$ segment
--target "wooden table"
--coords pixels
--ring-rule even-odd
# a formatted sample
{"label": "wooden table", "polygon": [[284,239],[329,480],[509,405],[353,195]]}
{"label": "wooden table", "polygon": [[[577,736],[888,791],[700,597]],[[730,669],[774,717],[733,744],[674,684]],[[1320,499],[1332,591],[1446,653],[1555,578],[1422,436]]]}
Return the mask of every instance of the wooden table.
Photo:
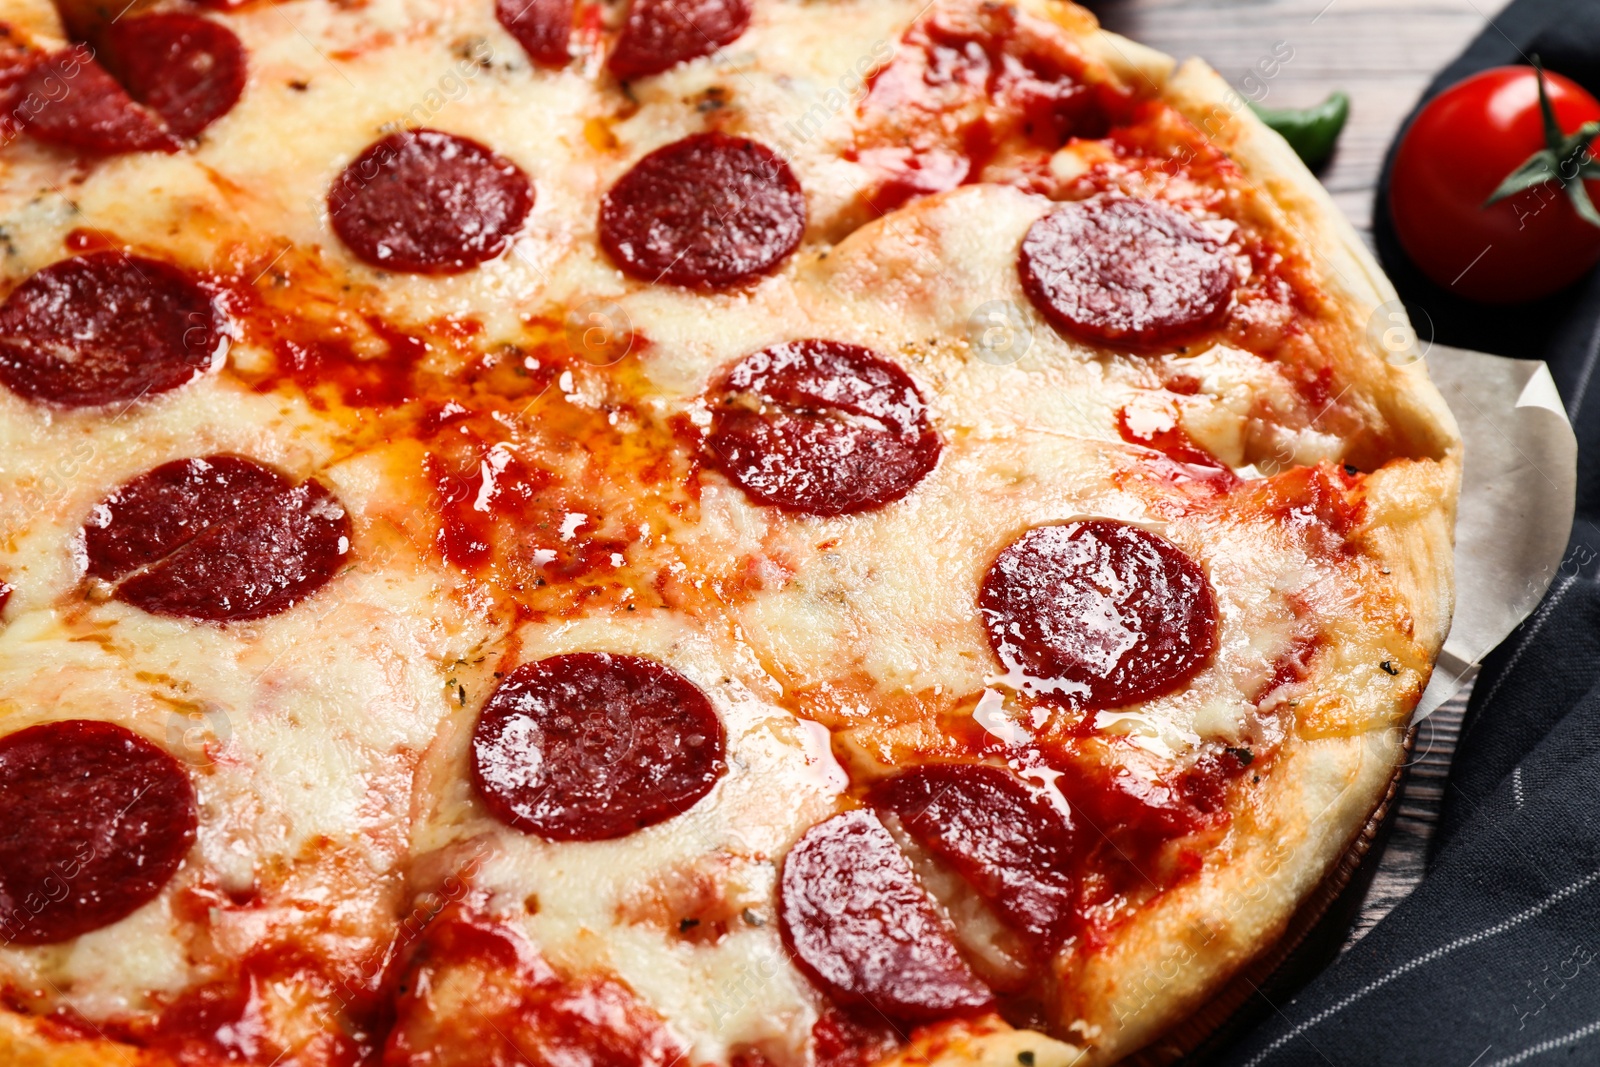
{"label": "wooden table", "polygon": [[[1304,106],[1321,101],[1335,87],[1351,96],[1351,114],[1336,156],[1321,175],[1337,203],[1369,241],[1373,193],[1386,149],[1427,82],[1478,34],[1503,4],[1494,0],[1112,0],[1088,4],[1107,27],[1178,57],[1198,55],[1210,62],[1244,97],[1273,106]],[[1353,944],[1414,888],[1422,876],[1427,846],[1436,823],[1465,703],[1464,692],[1420,725],[1386,846],[1346,945]]]}

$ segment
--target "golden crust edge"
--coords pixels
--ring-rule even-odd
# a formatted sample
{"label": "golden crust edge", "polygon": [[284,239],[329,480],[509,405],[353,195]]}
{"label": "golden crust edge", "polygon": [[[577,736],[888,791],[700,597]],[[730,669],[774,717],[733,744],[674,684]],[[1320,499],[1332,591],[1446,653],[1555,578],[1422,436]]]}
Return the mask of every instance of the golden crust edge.
{"label": "golden crust edge", "polygon": [[[1080,991],[1098,984],[1100,995],[1079,1005],[1074,1033],[1086,1047],[1081,1067],[1109,1064],[1151,1043],[1221,990],[1228,980],[1280,939],[1294,913],[1348,849],[1383,799],[1403,752],[1403,729],[1445,640],[1453,613],[1453,533],[1462,466],[1462,444],[1455,420],[1420,359],[1397,363],[1382,358],[1373,343],[1361,344],[1372,316],[1387,305],[1404,315],[1391,282],[1318,180],[1277,134],[1267,128],[1220,76],[1199,58],[1178,65],[1164,54],[1099,28],[1092,15],[1062,0],[1024,0],[1024,5],[1081,37],[1090,52],[1126,80],[1142,79],[1160,87],[1162,96],[1232,158],[1319,260],[1320,283],[1338,302],[1338,314],[1350,327],[1356,365],[1343,371],[1364,380],[1379,410],[1423,459],[1392,462],[1366,479],[1366,515],[1358,532],[1369,558],[1390,574],[1392,592],[1411,620],[1413,645],[1427,657],[1419,685],[1366,717],[1369,728],[1352,736],[1305,739],[1291,733],[1274,761],[1271,788],[1248,798],[1253,802],[1229,830],[1233,850],[1218,850],[1196,878],[1168,893],[1125,926],[1114,949],[1091,958],[1073,985]],[[960,1067],[954,1059],[937,1067]]]}
{"label": "golden crust edge", "polygon": [[[1403,730],[1447,631],[1450,617],[1453,507],[1449,507],[1460,472],[1448,463],[1408,462],[1371,475],[1367,515],[1357,534],[1374,564],[1389,570],[1398,600],[1409,610],[1412,632],[1408,644],[1428,657],[1416,684],[1393,690],[1393,699],[1383,700],[1369,686],[1353,697],[1356,721],[1366,727],[1345,736],[1303,736],[1292,729],[1275,757],[1263,789],[1245,790],[1223,843],[1209,854],[1200,874],[1160,897],[1121,927],[1111,949],[1089,958],[1075,977],[1072,1036],[1089,1048],[1081,1067],[1109,1064],[1155,1041],[1218,994],[1235,975],[1278,942],[1296,912],[1348,850],[1383,799],[1403,754]],[[1343,687],[1337,672],[1319,670],[1315,679],[1335,687]]]}
{"label": "golden crust edge", "polygon": [[1180,64],[1165,84],[1164,98],[1233,159],[1279,210],[1285,223],[1295,232],[1300,246],[1316,256],[1321,287],[1337,299],[1339,314],[1352,329],[1348,354],[1355,365],[1343,368],[1348,380],[1363,384],[1389,423],[1408,435],[1404,443],[1416,454],[1460,467],[1461,443],[1457,423],[1419,358],[1385,359],[1369,335],[1369,324],[1378,310],[1386,308],[1404,319],[1397,292],[1369,250],[1322,185],[1281,137],[1269,129],[1214,70],[1197,58]]}
{"label": "golden crust edge", "polygon": [[1351,736],[1288,743],[1276,758],[1271,777],[1273,787],[1250,798],[1247,811],[1238,813],[1223,845],[1212,854],[1226,859],[1207,863],[1198,876],[1169,892],[1123,927],[1112,949],[1090,958],[1078,977],[1078,991],[1093,990],[1078,1004],[1074,1027],[1089,1048],[1082,1067],[1109,1064],[1147,1045],[1206,1003],[1231,977],[1279,939],[1294,912],[1348,847],[1385,791],[1402,749],[1400,729],[1394,728]]}
{"label": "golden crust edge", "polygon": [[[1393,591],[1412,618],[1414,640],[1427,655],[1430,668],[1449,631],[1453,610],[1453,536],[1461,478],[1463,446],[1456,421],[1420,358],[1391,362],[1367,338],[1366,322],[1376,309],[1393,304],[1403,316],[1393,285],[1325,189],[1281,137],[1266,127],[1217,73],[1199,59],[1189,59],[1174,72],[1165,90],[1168,101],[1198,125],[1221,115],[1212,137],[1286,214],[1311,231],[1309,236],[1325,265],[1320,282],[1339,301],[1341,318],[1359,331],[1347,353],[1355,365],[1344,368],[1350,379],[1367,385],[1389,423],[1399,429],[1418,456],[1392,461],[1366,477],[1366,515],[1358,532],[1370,558],[1389,571]],[[1413,700],[1393,720],[1399,726],[1415,705]]]}
{"label": "golden crust edge", "polygon": [[[1402,432],[1417,458],[1393,460],[1366,477],[1366,515],[1358,532],[1369,557],[1390,573],[1392,590],[1411,617],[1413,641],[1426,653],[1430,669],[1449,631],[1454,606],[1453,539],[1462,468],[1463,445],[1457,423],[1421,359],[1389,360],[1367,338],[1366,323],[1376,310],[1392,304],[1403,316],[1394,287],[1326,190],[1282,138],[1265,126],[1220,76],[1201,60],[1189,59],[1176,69],[1166,87],[1166,99],[1211,136],[1270,197],[1282,212],[1310,231],[1308,237],[1325,265],[1320,282],[1339,301],[1339,315],[1357,331],[1347,354],[1355,365],[1343,368],[1350,380],[1366,385],[1389,423]],[[1402,725],[1415,703],[1411,700],[1393,720]]]}

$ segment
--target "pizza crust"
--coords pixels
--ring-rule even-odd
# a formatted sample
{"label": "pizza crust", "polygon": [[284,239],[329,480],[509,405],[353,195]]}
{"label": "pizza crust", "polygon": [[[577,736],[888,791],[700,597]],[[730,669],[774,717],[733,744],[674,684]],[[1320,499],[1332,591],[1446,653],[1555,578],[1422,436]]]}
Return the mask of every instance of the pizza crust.
{"label": "pizza crust", "polygon": [[[1381,802],[1403,756],[1403,731],[1448,631],[1453,609],[1452,549],[1462,450],[1457,425],[1420,359],[1391,364],[1367,338],[1367,320],[1380,308],[1398,300],[1394,288],[1321,185],[1281,138],[1267,128],[1209,65],[1191,58],[1166,79],[1162,95],[1232,157],[1321,258],[1321,283],[1335,298],[1351,339],[1339,378],[1359,383],[1388,423],[1402,431],[1399,459],[1368,475],[1365,520],[1356,534],[1371,559],[1390,575],[1394,594],[1410,620],[1412,653],[1424,665],[1414,685],[1385,700],[1368,686],[1345,691],[1358,705],[1340,720],[1365,726],[1342,736],[1289,736],[1273,762],[1268,789],[1244,793],[1226,839],[1199,876],[1163,895],[1118,929],[1117,941],[1082,970],[1065,1016],[1076,1019],[1070,1034],[1087,1046],[1083,1066],[1109,1064],[1143,1047],[1197,1008],[1280,937],[1298,906],[1335,865]],[[1100,55],[1126,78],[1160,78],[1163,66],[1146,48],[1102,32]],[[1321,670],[1312,683],[1346,689]]]}
{"label": "pizza crust", "polygon": [[[1396,454],[1436,460],[1457,470],[1453,485],[1459,482],[1461,444],[1456,421],[1429,378],[1419,355],[1407,351],[1384,359],[1371,323],[1380,308],[1405,316],[1395,288],[1326,190],[1282,138],[1265,126],[1237,93],[1203,61],[1191,58],[1179,67],[1165,85],[1163,97],[1225,151],[1270,198],[1302,247],[1318,256],[1322,286],[1340,302],[1339,314],[1349,328],[1348,365],[1340,369],[1346,380],[1366,385],[1366,395],[1391,425],[1405,431]],[[1442,501],[1453,529],[1455,491]]]}
{"label": "pizza crust", "polygon": [[878,1062],[877,1067],[1014,1067],[1031,1063],[1035,1067],[1071,1067],[1083,1061],[1083,1049],[1029,1030],[1016,1030],[993,1016],[970,1021],[956,1022],[915,1032],[906,1047]]}

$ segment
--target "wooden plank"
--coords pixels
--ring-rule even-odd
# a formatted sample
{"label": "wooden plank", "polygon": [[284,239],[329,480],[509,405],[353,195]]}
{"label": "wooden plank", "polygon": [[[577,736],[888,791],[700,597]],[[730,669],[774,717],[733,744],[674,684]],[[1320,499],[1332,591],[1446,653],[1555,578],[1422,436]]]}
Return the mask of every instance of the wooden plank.
{"label": "wooden plank", "polygon": [[1361,909],[1343,944],[1346,949],[1364,936],[1414,889],[1425,873],[1427,855],[1438,819],[1470,689],[1468,687],[1419,725],[1412,756],[1396,802],[1397,808],[1388,841],[1377,861],[1378,867],[1364,897]]}

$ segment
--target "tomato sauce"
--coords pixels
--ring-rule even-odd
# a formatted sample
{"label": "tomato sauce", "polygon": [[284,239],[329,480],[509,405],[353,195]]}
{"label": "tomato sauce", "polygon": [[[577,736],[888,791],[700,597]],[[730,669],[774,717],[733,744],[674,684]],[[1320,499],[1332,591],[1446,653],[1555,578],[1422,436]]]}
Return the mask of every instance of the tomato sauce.
{"label": "tomato sauce", "polygon": [[976,12],[933,11],[905,34],[896,57],[874,76],[862,106],[863,128],[852,155],[879,175],[865,199],[873,214],[886,214],[913,198],[976,182],[992,180],[991,164],[1007,170],[1014,158],[1021,161],[1022,186],[1048,182],[1048,155],[1074,137],[1102,137],[1132,106],[1132,95],[1092,70],[1086,58],[1027,15],[1004,5],[988,5]]}
{"label": "tomato sauce", "polygon": [[[359,974],[335,975],[327,963],[308,950],[280,943],[261,946],[230,965],[228,976],[193,986],[174,998],[162,998],[155,1016],[110,1021],[96,1027],[100,1035],[165,1054],[180,1063],[232,1062],[266,1064],[288,1059],[328,1067],[359,1067],[374,1062],[388,1025],[388,1003],[393,981],[391,961],[383,959],[371,978]],[[300,1029],[294,1020],[315,1021],[337,1019],[338,1026],[308,1025]]]}
{"label": "tomato sauce", "polygon": [[1241,484],[1241,479],[1225,464],[1193,440],[1175,419],[1169,425],[1141,433],[1130,424],[1128,408],[1124,407],[1118,411],[1117,423],[1120,436],[1128,443],[1151,449],[1160,454],[1160,459],[1143,461],[1139,477],[1153,475],[1201,500],[1208,500],[1218,495],[1230,492]]}
{"label": "tomato sauce", "polygon": [[671,1067],[689,1053],[656,1014],[640,1003],[629,988],[615,978],[595,974],[575,981],[563,977],[540,956],[534,946],[512,928],[462,906],[453,906],[430,925],[399,982],[394,1024],[380,1060],[384,1067],[471,1067],[488,1062],[584,1063],[597,1067]]}
{"label": "tomato sauce", "polygon": [[899,1035],[879,1017],[873,1020],[862,1020],[836,1009],[830,1009],[823,1012],[812,1028],[813,1052],[816,1067],[867,1067],[897,1049],[901,1043]]}
{"label": "tomato sauce", "polygon": [[[290,392],[330,419],[342,453],[331,460],[408,441],[417,445],[417,506],[390,518],[421,551],[477,580],[521,618],[537,618],[598,610],[629,611],[683,597],[739,595],[742,561],[734,560],[703,589],[667,580],[682,569],[664,532],[697,514],[699,456],[684,428],[641,415],[649,389],[633,360],[599,367],[569,349],[564,323],[535,316],[525,318],[515,342],[492,340],[475,318],[449,318],[401,324],[364,310],[315,259],[291,252],[257,278],[216,274],[206,279],[249,355],[231,360],[227,372],[258,393]],[[648,350],[650,339],[635,334],[632,349]]]}

